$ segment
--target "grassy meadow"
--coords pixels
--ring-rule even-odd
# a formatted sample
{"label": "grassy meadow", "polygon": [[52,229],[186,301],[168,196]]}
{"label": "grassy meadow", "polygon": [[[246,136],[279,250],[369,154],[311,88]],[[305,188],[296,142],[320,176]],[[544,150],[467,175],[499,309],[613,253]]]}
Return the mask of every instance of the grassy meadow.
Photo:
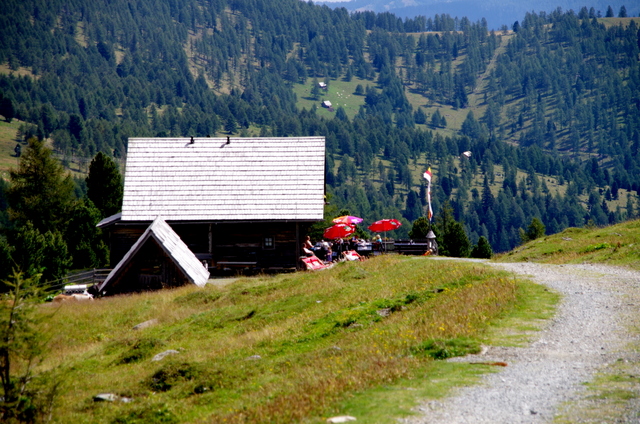
{"label": "grassy meadow", "polygon": [[[358,84],[362,85],[363,89],[366,89],[367,85],[378,88],[374,81],[366,80],[362,80],[354,76],[351,81],[346,81],[342,78],[331,80],[326,91],[321,90],[317,100],[314,100],[311,93],[313,86],[313,78],[308,78],[306,84],[293,84],[292,88],[297,97],[297,105],[300,110],[304,109],[311,110],[314,105],[317,107],[317,114],[327,119],[332,119],[335,115],[335,111],[341,106],[347,115],[351,120],[357,114],[361,105],[364,105],[365,96],[353,94]],[[324,100],[331,101],[334,111],[332,112],[321,106]],[[324,81],[323,79],[318,79],[318,83]]]}
{"label": "grassy meadow", "polygon": [[[419,400],[442,397],[457,385],[468,384],[496,367],[449,363],[438,359],[479,351],[480,344],[524,342],[533,323],[548,316],[557,297],[536,284],[515,280],[510,275],[478,263],[462,263],[386,254],[363,262],[342,263],[325,271],[241,278],[226,285],[219,284],[100,299],[86,303],[40,306],[41,313],[48,316],[46,332],[50,337],[50,351],[37,371],[64,376],[52,416],[57,423],[158,423],[201,422],[222,423],[325,422],[328,417],[345,414],[357,416],[358,423],[394,423],[397,417],[409,415]],[[94,402],[93,397],[103,392],[134,399],[130,402]],[[508,341],[500,337],[501,327],[517,328],[525,323],[516,339],[510,329]],[[158,324],[136,331],[133,326],[154,318]],[[154,355],[172,349],[178,353],[153,362]]]}
{"label": "grassy meadow", "polygon": [[610,265],[623,266],[633,269],[640,270],[640,220],[633,220],[611,226],[599,228],[569,228],[560,233],[530,241],[508,253],[501,255],[498,260],[508,262],[517,262],[528,261],[555,264],[572,263],[601,263]]}

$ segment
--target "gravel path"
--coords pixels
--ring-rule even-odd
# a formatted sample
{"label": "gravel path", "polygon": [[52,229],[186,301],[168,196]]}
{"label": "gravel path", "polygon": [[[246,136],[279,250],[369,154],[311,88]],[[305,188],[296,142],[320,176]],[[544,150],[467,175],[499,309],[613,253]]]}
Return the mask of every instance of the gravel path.
{"label": "gravel path", "polygon": [[529,263],[487,263],[515,273],[529,275],[535,281],[560,292],[563,296],[556,315],[530,346],[522,348],[492,347],[482,354],[453,359],[459,361],[504,361],[509,365],[496,373],[485,375],[479,385],[461,389],[450,398],[421,405],[418,409],[421,415],[401,420],[406,424],[458,423],[551,423],[563,402],[580,400],[585,388],[582,383],[592,380],[595,373],[622,358],[638,361],[627,344],[638,336],[629,334],[625,326],[640,305],[640,273],[618,268],[596,265],[548,265]]}

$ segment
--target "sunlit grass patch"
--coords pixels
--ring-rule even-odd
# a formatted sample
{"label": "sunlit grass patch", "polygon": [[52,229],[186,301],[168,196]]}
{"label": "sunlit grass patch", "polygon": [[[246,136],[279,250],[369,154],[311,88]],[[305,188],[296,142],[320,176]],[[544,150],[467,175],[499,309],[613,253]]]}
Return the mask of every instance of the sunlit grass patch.
{"label": "sunlit grass patch", "polygon": [[603,242],[605,243],[601,243],[589,245],[581,249],[580,253],[588,253],[593,252],[599,250],[612,248],[613,246],[612,247],[609,243]]}
{"label": "sunlit grass patch", "polygon": [[481,347],[479,341],[466,337],[458,337],[460,338],[446,339],[431,339],[416,346],[412,347],[412,352],[419,355],[426,355],[434,359],[445,359],[458,356],[464,356],[468,354],[475,354],[481,352]]}

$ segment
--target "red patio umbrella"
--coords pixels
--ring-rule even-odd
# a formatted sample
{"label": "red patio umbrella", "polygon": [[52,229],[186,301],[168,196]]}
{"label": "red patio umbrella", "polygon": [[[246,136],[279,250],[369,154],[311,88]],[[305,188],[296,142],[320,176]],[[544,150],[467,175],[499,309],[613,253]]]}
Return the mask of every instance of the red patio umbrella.
{"label": "red patio umbrella", "polygon": [[336,224],[324,230],[324,237],[328,239],[335,239],[348,237],[350,235],[355,231],[355,227],[344,224]]}
{"label": "red patio umbrella", "polygon": [[398,228],[402,225],[398,220],[394,219],[384,219],[375,222],[367,228],[373,232],[384,232],[394,230]]}
{"label": "red patio umbrella", "polygon": [[340,223],[349,225],[358,224],[362,222],[363,220],[362,218],[354,216],[350,216],[344,215],[346,216],[341,216],[334,219],[333,220],[332,222],[337,224]]}

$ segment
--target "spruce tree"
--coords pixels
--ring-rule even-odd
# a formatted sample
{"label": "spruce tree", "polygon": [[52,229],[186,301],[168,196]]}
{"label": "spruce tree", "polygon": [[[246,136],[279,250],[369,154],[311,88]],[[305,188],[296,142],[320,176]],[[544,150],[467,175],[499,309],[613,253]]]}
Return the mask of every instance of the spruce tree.
{"label": "spruce tree", "polygon": [[426,238],[430,228],[430,223],[426,217],[420,217],[414,221],[411,229],[408,234],[411,239],[424,239]]}
{"label": "spruce tree", "polygon": [[122,177],[119,171],[117,163],[113,159],[101,152],[99,152],[92,161],[89,168],[89,173],[86,179],[87,187],[87,196],[100,212],[102,218],[113,215],[120,211],[122,205],[123,191],[123,186]]}
{"label": "spruce tree", "polygon": [[73,269],[96,268],[108,265],[109,251],[103,239],[102,230],[96,227],[101,218],[101,213],[88,198],[81,201],[77,202],[71,215],[69,224],[65,238],[69,247],[69,251],[73,259]]}
{"label": "spruce tree", "polygon": [[447,232],[447,248],[450,256],[455,257],[469,257],[471,247],[463,225],[459,222],[453,221]]}
{"label": "spruce tree", "polygon": [[491,246],[489,242],[485,236],[481,236],[478,241],[477,245],[474,246],[471,253],[471,257],[476,258],[484,258],[489,259],[492,257],[493,253]]}
{"label": "spruce tree", "polygon": [[534,240],[541,237],[545,235],[546,230],[545,226],[539,218],[533,217],[526,231],[521,232],[521,238],[523,242]]}
{"label": "spruce tree", "polygon": [[15,115],[15,109],[12,101],[9,97],[5,97],[0,100],[0,115],[4,116],[6,122],[11,123]]}
{"label": "spruce tree", "polygon": [[63,167],[52,155],[52,151],[45,146],[43,142],[35,138],[31,138],[27,148],[20,158],[18,169],[10,171],[10,185],[6,193],[9,204],[9,218],[19,226],[29,222],[33,223],[34,227],[43,233],[50,231],[64,231],[67,220],[67,214],[74,200],[74,185],[70,176],[65,174]]}

